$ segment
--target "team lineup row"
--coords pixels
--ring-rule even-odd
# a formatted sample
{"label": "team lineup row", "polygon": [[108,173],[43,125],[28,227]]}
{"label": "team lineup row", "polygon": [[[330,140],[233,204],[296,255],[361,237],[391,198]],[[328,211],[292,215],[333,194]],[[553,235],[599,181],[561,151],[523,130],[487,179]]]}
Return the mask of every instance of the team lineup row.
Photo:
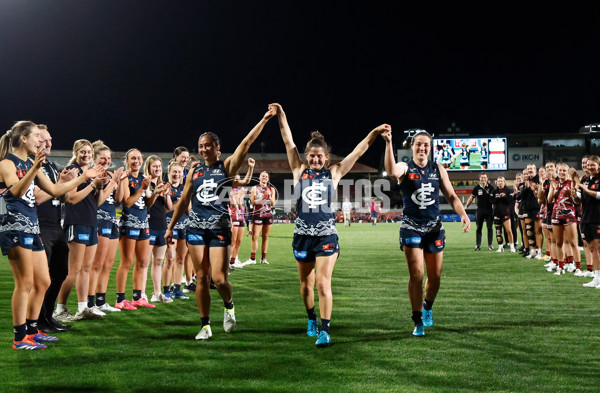
{"label": "team lineup row", "polygon": [[[591,282],[583,285],[587,287],[600,287],[600,157],[592,155],[582,158],[581,164],[584,174],[580,177],[576,170],[563,163],[548,162],[538,170],[535,165],[530,165],[521,173],[516,175],[514,190],[506,186],[503,177],[497,179],[497,189],[489,184],[485,173],[480,174],[480,184],[475,187],[466,204],[467,208],[473,200],[477,199],[477,239],[476,250],[480,250],[482,226],[487,222],[488,232],[488,247],[492,250],[492,236],[491,225],[493,220],[495,225],[499,252],[504,251],[503,232],[505,232],[511,251],[515,251],[513,238],[517,236],[517,226],[524,245],[522,250],[523,256],[529,259],[545,259],[549,261],[546,265],[548,271],[560,275],[570,271],[577,276],[594,277]],[[578,244],[582,244],[587,266],[586,272],[582,271],[581,256]],[[542,252],[545,245],[546,253]]]}
{"label": "team lineup row", "polygon": [[[302,157],[297,148],[283,108],[278,104],[270,104],[266,113],[227,159],[219,160],[221,143],[215,133],[203,133],[198,140],[199,163],[188,170],[176,160],[169,165],[167,182],[161,180],[162,167],[158,157],[147,157],[144,177],[142,153],[135,148],[127,151],[126,166],[109,173],[110,149],[101,142],[76,141],[72,164],[60,173],[48,162],[42,141],[45,130],[31,122],[18,122],[0,140],[0,182],[7,211],[2,217],[0,244],[3,254],[8,256],[15,283],[12,306],[14,332],[13,349],[44,349],[47,343],[58,339],[39,330],[38,321],[55,330],[65,329],[52,318],[53,303],[58,299],[54,316],[64,316],[63,321],[101,316],[104,310],[155,307],[143,296],[151,252],[156,263],[152,263],[153,300],[169,302],[168,285],[182,277],[183,249],[187,249],[196,279],[195,295],[201,322],[197,340],[205,340],[212,336],[209,314],[211,283],[215,286],[224,304],[223,329],[232,332],[236,325],[233,291],[228,274],[237,257],[236,226],[242,225],[240,201],[246,191],[243,187],[251,172],[243,180],[237,174],[251,146],[271,118],[277,116],[298,196],[292,250],[298,266],[302,298],[307,314],[307,335],[317,337],[315,345],[323,348],[331,344],[329,330],[332,307],[331,278],[339,250],[333,205],[335,191],[340,180],[380,135],[385,142],[385,166],[389,174],[399,179],[404,203],[400,240],[410,272],[409,292],[415,336],[425,335],[424,327],[433,325],[432,306],[440,286],[445,233],[440,217],[439,198],[440,191],[459,215],[465,232],[470,229],[470,221],[442,166],[429,160],[432,140],[428,133],[421,132],[411,137],[413,160],[407,164],[394,162],[391,127],[386,124],[376,127],[341,162],[328,166],[330,147],[320,133],[313,132]],[[268,174],[262,173],[259,186],[252,188],[251,197],[255,203],[253,241],[263,231],[262,260],[266,264],[266,250],[274,193],[268,184]],[[65,204],[64,230],[59,224],[49,233],[39,230],[45,226],[38,217],[42,203],[60,215],[60,204]],[[106,286],[118,245],[121,250],[121,261],[116,274],[117,300],[114,308],[106,305]],[[53,280],[53,260],[60,252],[69,254],[65,281]],[[167,263],[161,268],[167,243],[181,252],[173,268]],[[74,316],[66,310],[66,301],[74,284],[78,299],[78,313]],[[125,285],[132,265],[133,297],[131,302],[125,299]],[[166,228],[154,232],[152,221],[160,217],[165,214]],[[218,198],[226,182],[231,185],[230,202]],[[66,235],[67,250],[47,252]],[[122,202],[123,212],[119,223],[115,218],[114,203]],[[319,296],[320,325],[316,320],[314,286]],[[423,291],[424,267],[428,272]],[[185,274],[190,280],[192,271]]]}

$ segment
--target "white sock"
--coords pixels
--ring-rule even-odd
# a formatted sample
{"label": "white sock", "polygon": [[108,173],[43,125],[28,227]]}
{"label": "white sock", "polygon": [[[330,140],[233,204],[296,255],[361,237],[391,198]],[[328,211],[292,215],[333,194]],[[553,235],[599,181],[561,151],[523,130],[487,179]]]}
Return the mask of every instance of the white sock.
{"label": "white sock", "polygon": [[85,302],[78,302],[78,312],[80,312],[84,311],[87,307],[88,304],[87,301],[83,301]]}
{"label": "white sock", "polygon": [[62,312],[66,310],[66,305],[64,304],[57,304],[56,308],[56,312],[58,313]]}

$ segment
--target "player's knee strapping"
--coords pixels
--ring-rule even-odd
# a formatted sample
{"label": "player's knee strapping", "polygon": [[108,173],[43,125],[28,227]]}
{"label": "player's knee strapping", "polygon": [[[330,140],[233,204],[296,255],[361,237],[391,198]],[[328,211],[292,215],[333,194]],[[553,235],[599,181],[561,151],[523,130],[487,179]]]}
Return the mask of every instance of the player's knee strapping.
{"label": "player's knee strapping", "polygon": [[501,225],[497,225],[495,226],[496,230],[496,236],[498,244],[503,244],[502,226]]}
{"label": "player's knee strapping", "polygon": [[525,225],[527,238],[528,238],[528,242],[529,246],[535,246],[536,242],[535,240],[534,223],[532,222],[527,223],[526,221]]}

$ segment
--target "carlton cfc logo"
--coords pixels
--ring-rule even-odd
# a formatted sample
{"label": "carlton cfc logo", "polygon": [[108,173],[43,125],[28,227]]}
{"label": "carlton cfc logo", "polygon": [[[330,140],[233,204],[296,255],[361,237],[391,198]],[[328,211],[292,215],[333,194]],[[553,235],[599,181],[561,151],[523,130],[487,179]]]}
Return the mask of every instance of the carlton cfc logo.
{"label": "carlton cfc logo", "polygon": [[411,198],[414,203],[419,206],[419,209],[425,209],[429,206],[435,203],[435,199],[430,198],[431,195],[435,190],[431,183],[422,183],[421,187],[413,192]]}
{"label": "carlton cfc logo", "polygon": [[217,183],[213,179],[209,179],[205,181],[197,188],[196,193],[196,198],[204,205],[208,205],[212,202],[218,201],[218,196],[214,194],[217,187]]}
{"label": "carlton cfc logo", "polygon": [[304,189],[302,193],[302,198],[304,202],[308,204],[309,208],[313,209],[320,205],[327,203],[323,198],[322,194],[327,191],[327,187],[322,184],[324,183],[315,182],[314,184]]}

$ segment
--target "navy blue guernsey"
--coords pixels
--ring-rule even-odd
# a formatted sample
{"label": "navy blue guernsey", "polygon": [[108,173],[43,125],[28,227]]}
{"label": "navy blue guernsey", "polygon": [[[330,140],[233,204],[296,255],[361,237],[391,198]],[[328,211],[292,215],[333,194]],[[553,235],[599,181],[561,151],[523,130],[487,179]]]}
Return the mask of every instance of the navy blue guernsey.
{"label": "navy blue guernsey", "polygon": [[460,165],[463,166],[468,165],[470,162],[470,153],[469,148],[461,148],[460,157]]}
{"label": "navy blue guernsey", "polygon": [[[174,204],[181,198],[184,187],[183,183],[175,187],[172,186],[170,191],[172,204]],[[187,224],[187,214],[184,213],[178,222],[174,225],[174,229],[185,229],[185,225]],[[171,223],[174,210],[169,211],[171,212],[166,213],[166,222],[168,226]]]}
{"label": "navy blue guernsey", "polygon": [[[97,211],[98,207],[95,195],[95,191],[93,190],[81,201],[75,204],[69,203],[65,203],[65,218],[64,223],[65,227],[71,225],[97,226]],[[83,170],[77,163],[73,163],[64,169],[70,170],[74,168],[78,170],[78,176],[82,176]],[[90,178],[77,187],[77,191],[80,191],[86,188],[92,181]]]}
{"label": "navy blue guernsey", "polygon": [[[51,229],[61,229],[61,203],[59,198],[51,198],[51,199],[38,205],[37,206],[37,210],[40,227]],[[59,172],[56,163],[51,161],[42,164],[41,171],[49,178],[52,183],[56,183],[58,180],[58,176]]]}
{"label": "navy blue guernsey", "polygon": [[487,148],[481,148],[480,157],[480,161],[483,162],[487,162],[488,160],[489,152]]}
{"label": "navy blue guernsey", "polygon": [[324,168],[320,170],[313,170],[307,167],[302,173],[300,179],[294,188],[294,193],[297,197],[296,206],[297,216],[294,234],[312,236],[326,236],[337,234],[337,229],[335,225],[335,218],[332,204],[335,194],[332,177],[330,170]]}
{"label": "navy blue guernsey", "polygon": [[[121,226],[126,228],[139,229],[148,229],[148,218],[147,207],[146,209],[144,194],[142,193],[140,197],[132,206],[128,208],[124,205],[122,210],[121,221]],[[144,176],[140,173],[136,178],[130,174],[128,177],[130,196],[134,195],[141,187]]]}
{"label": "navy blue guernsey", "polygon": [[192,208],[188,220],[187,228],[196,230],[213,229],[224,229],[230,227],[230,222],[229,209],[224,187],[228,179],[227,178],[223,161],[218,161],[211,165],[200,164],[196,166],[191,174],[192,188],[193,192],[192,201]]}
{"label": "navy blue guernsey", "polygon": [[401,227],[424,233],[442,230],[442,225],[440,216],[439,201],[439,195],[440,173],[437,163],[430,161],[422,168],[417,165],[412,159],[408,164],[408,169],[400,186],[403,199],[403,213],[401,223]]}
{"label": "navy blue guernsey", "polygon": [[[27,190],[22,197],[18,198],[14,196],[10,190],[3,196],[6,207],[6,213],[2,216],[2,220],[0,226],[0,232],[11,231],[17,231],[29,234],[39,234],[39,226],[34,194],[34,182],[32,182]],[[18,179],[22,179],[33,166],[33,162],[29,160],[25,161],[10,153],[5,159],[11,160],[15,165]],[[0,182],[0,190],[7,187],[4,182]]]}
{"label": "navy blue guernsey", "polygon": [[[116,217],[116,209],[114,197],[114,190],[98,208],[97,213],[97,221],[109,221],[114,224],[118,225],[118,221]],[[107,175],[112,178],[110,174]],[[106,187],[109,185],[107,184],[104,186]]]}

